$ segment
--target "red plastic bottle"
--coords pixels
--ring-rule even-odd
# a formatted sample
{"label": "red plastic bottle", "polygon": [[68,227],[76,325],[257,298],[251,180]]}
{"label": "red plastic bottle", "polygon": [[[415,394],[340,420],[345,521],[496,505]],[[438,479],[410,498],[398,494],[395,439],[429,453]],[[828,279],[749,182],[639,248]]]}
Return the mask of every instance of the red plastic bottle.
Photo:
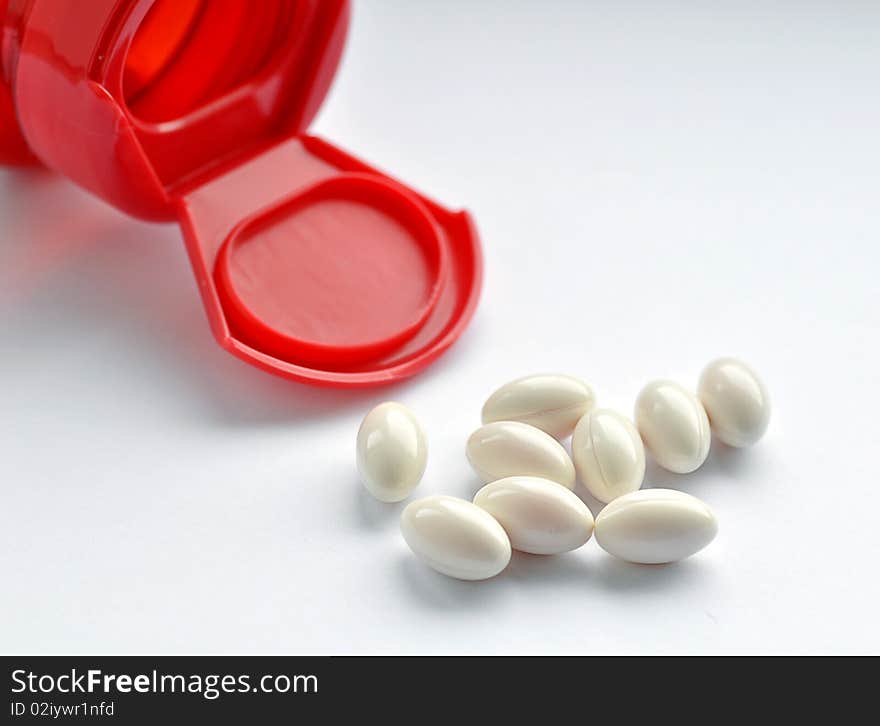
{"label": "red plastic bottle", "polygon": [[304,134],[327,91],[340,59],[351,11],[346,0],[0,0],[3,24],[0,93],[0,162],[10,164],[43,163],[135,217],[179,222],[213,332],[223,348],[268,371],[305,382],[338,386],[359,386],[389,382],[415,374],[435,359],[458,338],[475,311],[481,282],[479,236],[467,211],[450,211],[322,139]]}

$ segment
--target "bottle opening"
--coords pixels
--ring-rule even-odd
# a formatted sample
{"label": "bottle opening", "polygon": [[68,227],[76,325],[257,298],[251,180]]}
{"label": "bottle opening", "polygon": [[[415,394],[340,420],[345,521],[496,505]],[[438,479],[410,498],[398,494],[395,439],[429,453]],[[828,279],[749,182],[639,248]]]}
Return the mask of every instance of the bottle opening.
{"label": "bottle opening", "polygon": [[156,0],[135,33],[126,60],[123,76],[123,93],[130,113],[141,121],[157,124],[181,118],[256,80],[271,69],[288,43],[297,0]]}

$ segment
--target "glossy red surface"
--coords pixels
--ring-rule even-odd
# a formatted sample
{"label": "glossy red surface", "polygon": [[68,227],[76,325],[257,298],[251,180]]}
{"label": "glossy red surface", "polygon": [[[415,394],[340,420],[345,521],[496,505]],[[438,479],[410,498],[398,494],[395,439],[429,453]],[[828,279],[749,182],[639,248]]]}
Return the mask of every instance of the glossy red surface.
{"label": "glossy red surface", "polygon": [[413,374],[432,361],[458,337],[475,310],[481,279],[479,241],[469,215],[447,210],[332,145],[303,134],[325,96],[340,59],[350,12],[348,0],[93,0],[0,0],[3,17],[3,80],[0,91],[0,160],[7,163],[41,162],[132,215],[157,221],[179,219],[211,326],[219,342],[236,355],[266,370],[302,381],[343,387],[387,382]]}
{"label": "glossy red surface", "polygon": [[30,150],[22,134],[15,109],[10,81],[13,76],[18,55],[18,41],[24,7],[30,1],[14,0],[0,0],[0,27],[2,42],[0,46],[2,53],[0,57],[0,164],[22,166],[35,165],[39,163]]}

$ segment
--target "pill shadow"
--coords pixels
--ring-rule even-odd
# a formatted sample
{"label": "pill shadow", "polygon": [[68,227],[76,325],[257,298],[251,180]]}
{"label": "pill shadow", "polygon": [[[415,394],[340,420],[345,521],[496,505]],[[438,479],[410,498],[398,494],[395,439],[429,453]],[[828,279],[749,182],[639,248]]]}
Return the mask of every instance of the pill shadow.
{"label": "pill shadow", "polygon": [[405,587],[421,605],[444,610],[460,609],[467,610],[477,605],[488,606],[500,598],[509,597],[512,591],[534,591],[532,595],[539,603],[561,588],[573,588],[583,591],[585,597],[611,592],[625,596],[672,593],[706,580],[712,573],[697,557],[662,565],[641,565],[629,563],[601,552],[578,550],[570,553],[546,556],[514,552],[510,563],[504,572],[489,580],[469,582],[447,577],[432,570],[410,553],[401,553],[396,569]]}
{"label": "pill shadow", "polygon": [[355,513],[355,524],[366,530],[373,531],[385,530],[397,526],[402,512],[409,500],[395,503],[388,503],[380,501],[371,495],[366,489],[358,477],[354,475],[352,479],[352,487],[356,488],[354,495],[356,500]]}
{"label": "pill shadow", "polygon": [[590,580],[594,574],[594,566],[580,549],[576,551],[557,555],[534,555],[515,551],[506,570],[499,576],[514,583],[518,586],[531,587],[535,583],[540,583],[540,587],[544,588],[548,585],[570,586],[582,588],[590,586]]}
{"label": "pill shadow", "polygon": [[763,456],[756,456],[754,450],[731,447],[713,439],[706,462],[697,471],[687,474],[677,474],[663,469],[649,455],[647,460],[644,488],[667,488],[696,493],[706,484],[717,483],[719,479],[728,480],[736,480],[738,486],[748,486],[750,482],[760,481],[760,472],[764,466]]}
{"label": "pill shadow", "polygon": [[515,552],[507,569],[501,576],[515,582],[524,587],[540,587],[544,593],[548,585],[560,587],[574,587],[586,591],[605,591],[643,593],[670,591],[696,582],[708,574],[697,558],[662,565],[642,565],[627,562],[606,554],[587,543],[584,548],[573,552],[549,556],[533,555]]}
{"label": "pill shadow", "polygon": [[456,610],[472,610],[476,607],[485,607],[491,603],[503,600],[503,592],[510,584],[501,576],[482,581],[466,581],[448,577],[431,569],[409,552],[401,552],[398,557],[394,571],[403,586],[422,607],[443,611]]}
{"label": "pill shadow", "polygon": [[625,594],[630,593],[634,594],[659,593],[677,590],[705,580],[712,574],[710,568],[697,557],[666,564],[645,565],[630,563],[603,553],[599,556],[595,573],[595,581],[598,586],[609,591]]}
{"label": "pill shadow", "polygon": [[462,485],[462,498],[472,501],[475,496],[487,483],[482,480],[477,474],[472,471],[464,478]]}

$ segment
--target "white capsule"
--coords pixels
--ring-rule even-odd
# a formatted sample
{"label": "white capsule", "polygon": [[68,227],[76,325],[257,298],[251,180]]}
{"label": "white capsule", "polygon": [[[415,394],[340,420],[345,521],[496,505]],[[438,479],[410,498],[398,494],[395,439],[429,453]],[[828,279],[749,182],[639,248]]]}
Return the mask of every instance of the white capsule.
{"label": "white capsule", "polygon": [[537,477],[515,476],[490,483],[478,490],[473,503],[485,510],[497,520],[507,533],[514,549],[532,554],[545,555],[561,553],[577,549],[590,539],[593,529],[593,516],[589,509],[576,494],[555,482]]}
{"label": "white capsule", "polygon": [[713,433],[724,443],[734,447],[750,446],[758,441],[767,429],[771,408],[768,394],[762,382],[752,369],[743,362],[733,358],[728,357],[716,360],[708,364],[699,378],[698,395],[708,415]]}
{"label": "white capsule", "polygon": [[406,498],[418,484],[424,473],[427,461],[427,442],[423,429],[414,415],[406,406],[393,402],[385,402],[372,409],[363,420],[357,435],[357,464],[363,484],[372,495],[383,502],[397,502]]}
{"label": "white capsule", "polygon": [[482,424],[500,421],[519,421],[534,426],[559,439],[570,435],[578,420],[595,405],[595,396],[590,386],[578,379],[567,375],[539,374],[517,379],[506,384],[494,392],[486,401],[482,410]]}
{"label": "white capsule", "polygon": [[659,380],[646,384],[637,398],[635,409],[635,423],[645,446],[652,454],[660,466],[675,473],[689,473],[700,467],[705,461],[709,451],[711,436],[708,418],[702,404],[694,394],[673,381]]}
{"label": "white capsule", "polygon": [[469,437],[466,448],[467,458],[484,483],[511,476],[536,476],[557,482],[570,489],[574,489],[576,477],[574,467],[569,456],[561,444],[548,434],[530,425],[513,421],[500,421],[482,426]]}
{"label": "white capsule", "polygon": [[698,552],[713,540],[717,532],[717,521],[709,507],[697,498],[682,492],[666,489],[648,489],[631,493],[614,500],[601,511],[595,520],[595,537],[600,546],[610,554],[628,561],[643,564],[659,564],[681,560]]}
{"label": "white capsule", "polygon": [[508,536],[500,525],[490,514],[468,501],[448,496],[431,496],[411,503],[403,510],[400,522],[402,535],[413,552],[428,565],[442,574],[464,580],[482,580],[495,576],[506,567],[511,557],[511,546]]}
{"label": "white capsule", "polygon": [[620,496],[638,490],[643,482],[646,463],[643,443],[634,425],[629,419],[610,409],[595,409],[583,417],[576,426],[572,439],[572,457],[578,476],[590,493],[599,501],[607,503]]}

